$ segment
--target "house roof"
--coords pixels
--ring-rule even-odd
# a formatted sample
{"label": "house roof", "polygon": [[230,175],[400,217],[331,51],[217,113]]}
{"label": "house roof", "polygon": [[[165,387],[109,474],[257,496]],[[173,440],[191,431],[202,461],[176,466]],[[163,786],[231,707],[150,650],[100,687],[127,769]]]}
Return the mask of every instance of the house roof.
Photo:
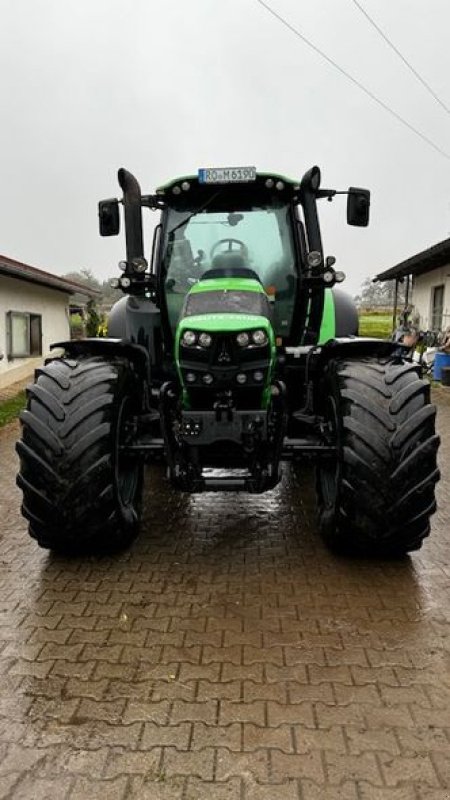
{"label": "house roof", "polygon": [[426,273],[450,263],[450,237],[396,265],[387,270],[376,275],[373,281],[383,281],[406,277],[408,275],[418,275]]}
{"label": "house roof", "polygon": [[49,287],[72,295],[78,293],[88,297],[94,297],[100,295],[100,292],[75,281],[66,279],[17,261],[0,254],[0,274],[9,277]]}

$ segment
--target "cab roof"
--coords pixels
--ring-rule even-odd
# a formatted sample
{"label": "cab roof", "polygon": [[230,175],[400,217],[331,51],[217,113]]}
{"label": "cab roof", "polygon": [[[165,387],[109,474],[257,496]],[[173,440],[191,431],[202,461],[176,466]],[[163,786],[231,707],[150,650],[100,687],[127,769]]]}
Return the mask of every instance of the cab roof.
{"label": "cab roof", "polygon": [[[216,191],[219,189],[242,187],[242,186],[260,188],[265,184],[267,180],[273,180],[274,186],[278,181],[284,184],[283,188],[290,190],[290,194],[300,190],[300,180],[290,178],[279,173],[265,172],[256,172],[256,180],[247,182],[213,183],[204,184],[199,182],[197,174],[186,175],[175,178],[157,188],[156,193],[160,195],[166,195],[173,193],[173,189],[177,189],[181,192],[189,191],[189,189],[207,189]],[[182,189],[182,183],[187,183],[191,186],[186,190]]]}

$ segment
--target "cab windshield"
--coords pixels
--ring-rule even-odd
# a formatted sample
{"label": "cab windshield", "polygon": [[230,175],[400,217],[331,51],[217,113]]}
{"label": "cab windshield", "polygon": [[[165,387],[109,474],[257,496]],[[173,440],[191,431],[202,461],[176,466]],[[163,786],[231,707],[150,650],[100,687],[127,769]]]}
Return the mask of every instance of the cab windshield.
{"label": "cab windshield", "polygon": [[267,293],[275,298],[273,320],[276,335],[287,337],[290,332],[295,302],[297,277],[289,216],[290,210],[288,204],[278,206],[258,207],[230,212],[206,209],[198,211],[169,209],[165,228],[166,232],[164,244],[165,288],[170,324],[175,331],[186,296],[190,289],[208,270],[235,269],[247,268],[256,273]]}

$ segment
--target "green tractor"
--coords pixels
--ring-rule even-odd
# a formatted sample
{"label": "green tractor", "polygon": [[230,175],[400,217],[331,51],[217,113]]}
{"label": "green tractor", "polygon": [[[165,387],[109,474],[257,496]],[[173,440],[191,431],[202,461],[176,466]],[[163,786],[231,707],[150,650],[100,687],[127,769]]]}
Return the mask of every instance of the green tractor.
{"label": "green tractor", "polygon": [[[118,549],[132,542],[140,523],[144,462],[164,458],[171,485],[183,492],[225,491],[264,492],[273,489],[280,480],[283,461],[312,461],[316,466],[319,525],[326,542],[335,551],[377,555],[401,554],[419,548],[430,529],[430,517],[435,510],[435,485],[439,477],[436,461],[439,440],[435,433],[435,409],[429,398],[429,387],[401,345],[388,341],[358,338],[358,317],[351,299],[336,286],[346,276],[334,269],[335,258],[324,257],[316,202],[347,194],[347,223],[366,227],[369,219],[370,193],[356,187],[342,193],[320,187],[320,169],[313,167],[298,181],[248,168],[199,169],[198,175],[179,178],[157,189],[154,195],[142,195],[137,180],[123,168],[117,174],[124,198],[99,202],[100,234],[107,237],[120,233],[119,202],[124,208],[127,259],[119,264],[123,274],[114,282],[125,293],[109,316],[108,337],[55,343],[64,353],[47,361],[28,390],[27,409],[21,414],[22,437],[17,446],[21,464],[18,480],[31,536],[42,546],[61,551],[82,552]],[[142,208],[161,213],[154,231],[150,263],[144,258]]]}

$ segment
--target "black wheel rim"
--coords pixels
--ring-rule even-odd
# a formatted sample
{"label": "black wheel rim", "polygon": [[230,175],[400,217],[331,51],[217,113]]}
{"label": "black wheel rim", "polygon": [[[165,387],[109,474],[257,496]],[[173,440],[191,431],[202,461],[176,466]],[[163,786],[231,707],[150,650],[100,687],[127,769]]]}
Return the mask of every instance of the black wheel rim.
{"label": "black wheel rim", "polygon": [[[324,461],[319,470],[319,482],[321,495],[324,506],[328,509],[335,509],[338,499],[340,471],[339,457]],[[326,416],[328,428],[328,433],[327,437],[331,445],[338,447],[339,430],[338,425],[336,403],[334,398],[330,396],[327,399],[327,409]]]}
{"label": "black wheel rim", "polygon": [[126,452],[125,447],[129,442],[130,436],[129,425],[131,416],[128,398],[124,398],[121,404],[118,415],[117,424],[117,438],[116,467],[115,472],[117,493],[120,504],[123,509],[133,507],[139,482],[140,465],[138,459]]}

